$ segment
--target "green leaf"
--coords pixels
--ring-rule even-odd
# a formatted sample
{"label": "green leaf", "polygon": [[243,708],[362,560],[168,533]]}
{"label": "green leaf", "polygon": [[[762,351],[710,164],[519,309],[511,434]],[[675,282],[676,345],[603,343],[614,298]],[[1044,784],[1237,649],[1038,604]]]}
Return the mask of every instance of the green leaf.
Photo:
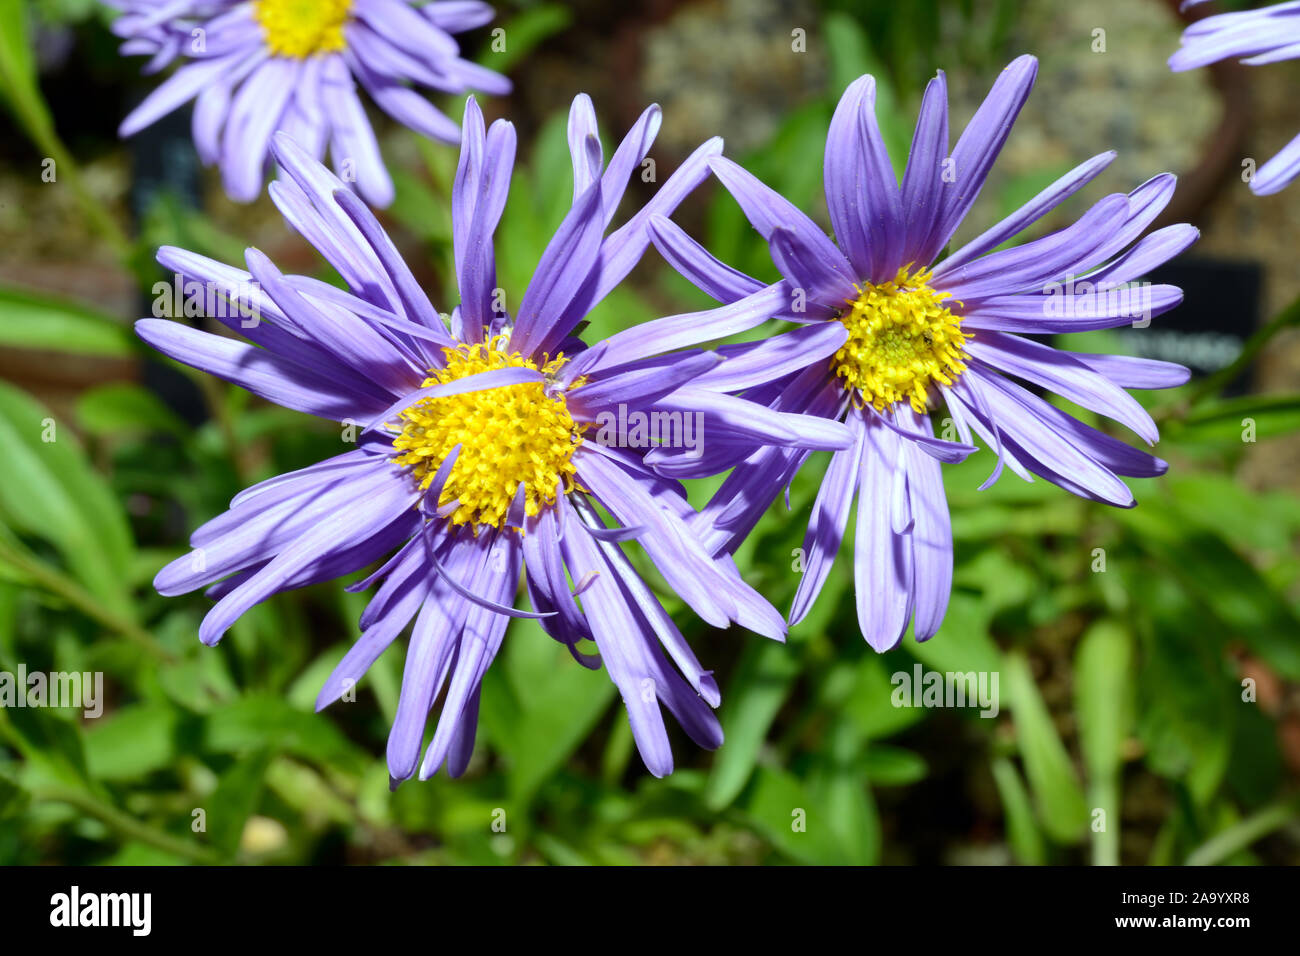
{"label": "green leaf", "polygon": [[391,216],[426,242],[449,242],[451,238],[451,220],[450,205],[429,186],[425,181],[408,170],[396,167],[391,170],[395,191],[395,199],[389,210]]}
{"label": "green leaf", "polygon": [[105,861],[103,865],[112,866],[147,867],[180,866],[190,862],[186,857],[135,841],[131,841],[123,845],[120,851]]}
{"label": "green leaf", "polygon": [[85,736],[86,762],[90,775],[96,779],[128,781],[171,766],[174,762],[177,712],[167,705],[154,703],[125,707],[110,717],[96,722]]}
{"label": "green leaf", "polygon": [[1019,653],[1007,654],[1004,666],[1006,690],[1013,712],[1018,744],[1039,817],[1048,835],[1058,843],[1076,843],[1083,837],[1087,813],[1083,794],[1076,773],[1032,677],[1027,660]]}
{"label": "green leaf", "polygon": [[826,785],[823,810],[818,815],[818,819],[829,821],[834,841],[834,848],[826,848],[824,860],[859,866],[873,865],[878,861],[882,839],[876,805],[865,773],[844,765],[833,771]]}
{"label": "green leaf", "polygon": [[6,775],[0,772],[0,820],[13,819],[21,816],[28,806],[29,798],[26,792]]}
{"label": "green leaf", "polygon": [[924,710],[910,706],[910,699],[905,706],[896,706],[894,700],[897,686],[883,658],[872,651],[866,651],[862,656],[856,667],[850,692],[846,699],[833,701],[821,700],[819,705],[837,713],[841,712],[852,721],[864,738],[877,739],[888,737],[924,719]]}
{"label": "green leaf", "polygon": [[1183,585],[1190,600],[1203,606],[1211,620],[1202,626],[1219,625],[1219,637],[1239,639],[1266,660],[1289,679],[1300,679],[1300,644],[1292,636],[1300,632],[1300,621],[1283,594],[1278,593],[1253,564],[1238,553],[1218,532],[1197,529],[1194,517],[1181,514],[1179,509],[1146,507],[1115,515],[1135,532],[1134,540]]}
{"label": "green leaf", "polygon": [[779,710],[786,699],[799,669],[799,660],[789,647],[773,642],[755,642],[748,645],[743,653],[732,683],[733,689],[724,699],[720,715],[727,741],[716,757],[706,785],[705,804],[715,812],[729,805],[745,786],[757,761],[760,749]]}
{"label": "green leaf", "polygon": [[238,760],[221,775],[217,788],[206,801],[208,836],[213,845],[228,857],[237,851],[247,820],[257,808],[263,791],[266,773],[272,755],[269,750],[259,750]]}
{"label": "green leaf", "polygon": [[502,29],[506,48],[498,53],[489,47],[479,59],[482,64],[498,72],[507,72],[549,37],[558,33],[567,27],[572,19],[573,13],[567,6],[557,3],[543,3],[523,11],[505,23]]}
{"label": "green leaf", "polygon": [[839,721],[830,729],[827,752],[821,766],[812,776],[809,791],[819,798],[817,818],[828,820],[835,844],[825,859],[852,865],[872,865],[878,861],[882,839],[876,805],[866,773],[863,753],[867,738],[849,721]]}
{"label": "green leaf", "polygon": [[948,610],[939,633],[927,642],[903,641],[906,650],[933,670],[943,672],[968,673],[995,673],[1001,668],[1001,652],[988,634],[988,620],[991,609],[987,604],[961,592],[954,592],[951,597]]}
{"label": "green leaf", "polygon": [[144,434],[160,432],[182,437],[189,433],[184,422],[151,392],[137,385],[126,383],[111,383],[90,389],[79,397],[76,408],[78,421],[87,432],[97,435]]}
{"label": "green leaf", "polygon": [[39,90],[32,53],[34,45],[27,14],[27,4],[22,0],[0,0],[0,94],[9,107],[25,126],[47,130],[53,127],[51,117]]}
{"label": "green leaf", "polygon": [[1203,614],[1187,600],[1186,592],[1168,578],[1152,579],[1144,594],[1144,606],[1153,618],[1145,637],[1136,684],[1142,699],[1136,728],[1145,750],[1145,763],[1153,772],[1183,783],[1196,808],[1207,806],[1220,786],[1229,763],[1234,732],[1241,710],[1240,685],[1226,656],[1221,631],[1206,625]]}
{"label": "green leaf", "polygon": [[[519,619],[512,622],[502,660],[488,670],[482,695],[482,719],[492,738],[509,762],[508,776],[511,795],[526,805],[536,792],[574,752],[595,725],[615,694],[614,686],[605,675],[592,672],[575,663],[565,647],[546,635],[535,621]],[[617,719],[627,719],[619,712]]]}
{"label": "green leaf", "polygon": [[879,786],[900,786],[913,784],[925,778],[928,772],[927,764],[921,756],[913,751],[898,747],[881,744],[872,744],[867,750],[864,767],[867,778],[872,783]]}
{"label": "green leaf", "polygon": [[[1115,622],[1102,620],[1094,624],[1081,639],[1075,658],[1075,701],[1081,754],[1086,774],[1090,779],[1109,780],[1117,777],[1122,761],[1122,748],[1131,728],[1133,715],[1132,652],[1129,634]],[[1119,808],[1107,808],[1108,814],[1117,813]]]}
{"label": "green leaf", "polygon": [[1281,490],[1269,492],[1243,486],[1227,474],[1181,472],[1164,480],[1178,507],[1179,516],[1217,534],[1224,534],[1232,544],[1248,553],[1273,551],[1277,556],[1291,556],[1295,536],[1300,530],[1300,498]]}
{"label": "green leaf", "polygon": [[539,131],[533,146],[531,160],[532,202],[542,234],[552,236],[571,207],[573,177],[567,130],[568,115],[564,110],[550,116]]}
{"label": "green leaf", "polygon": [[1185,861],[1187,866],[1204,866],[1219,863],[1244,850],[1264,836],[1300,818],[1300,798],[1292,798],[1272,805],[1245,819],[1219,832],[1192,852]]}
{"label": "green leaf", "polygon": [[909,150],[911,135],[899,112],[897,100],[886,70],[872,50],[866,32],[856,19],[847,13],[835,11],[824,18],[823,29],[830,65],[829,85],[833,98],[837,98],[851,83],[864,74],[871,74],[876,82],[876,114],[884,140],[897,174],[899,164],[905,162]]}
{"label": "green leaf", "polygon": [[754,775],[754,784],[746,802],[746,812],[754,827],[762,832],[782,853],[801,862],[817,863],[826,860],[825,852],[834,849],[835,838],[826,815],[809,812],[813,802],[798,779],[791,774],[774,768],[760,767]]}
{"label": "green leaf", "polygon": [[120,357],[132,355],[137,348],[130,326],[110,316],[69,300],[7,287],[0,287],[0,345],[16,348],[35,349],[99,357]]}
{"label": "green leaf", "polygon": [[[77,721],[58,716],[56,711],[43,707],[14,707],[4,710],[11,726],[18,736],[21,752],[26,761],[28,772],[80,790],[93,789],[87,768],[81,733]],[[12,674],[13,668],[4,668]]]}
{"label": "green leaf", "polygon": [[1167,438],[1181,442],[1201,441],[1243,445],[1252,432],[1254,441],[1291,434],[1300,429],[1300,395],[1294,394],[1246,396],[1221,400],[1195,408],[1181,422],[1174,418],[1167,431]]}
{"label": "green leaf", "polygon": [[1134,689],[1132,681],[1133,654],[1129,634],[1115,622],[1103,620],[1092,625],[1082,638],[1076,652],[1074,672],[1076,709],[1080,749],[1088,784],[1088,801],[1094,815],[1100,810],[1104,814],[1091,829],[1095,864],[1119,865],[1121,810],[1120,771],[1123,757],[1123,745],[1131,730],[1134,711]]}
{"label": "green leaf", "polygon": [[281,697],[272,695],[252,695],[219,707],[206,717],[204,743],[207,748],[222,753],[245,753],[265,749],[283,750],[320,763],[358,772],[365,766],[366,758],[335,726],[327,715],[295,709]]}
{"label": "green leaf", "polygon": [[0,518],[17,531],[53,542],[74,576],[91,592],[117,613],[127,618],[133,611],[123,580],[134,550],[129,527],[119,502],[88,464],[68,425],[59,423],[50,412],[21,391],[0,382],[0,447],[5,448],[5,480],[0,483]]}
{"label": "green leaf", "polygon": [[1018,862],[1029,865],[1043,865],[1046,861],[1046,845],[1035,819],[1028,793],[1020,776],[1013,763],[1007,759],[999,757],[992,760],[991,770],[1003,807],[1006,825],[1007,840]]}

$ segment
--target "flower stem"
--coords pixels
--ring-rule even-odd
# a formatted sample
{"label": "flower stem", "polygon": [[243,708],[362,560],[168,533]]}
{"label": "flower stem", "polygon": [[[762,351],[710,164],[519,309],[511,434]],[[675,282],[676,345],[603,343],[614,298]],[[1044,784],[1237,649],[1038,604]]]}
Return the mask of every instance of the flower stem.
{"label": "flower stem", "polygon": [[1300,815],[1300,796],[1275,803],[1246,818],[1215,835],[1189,854],[1186,861],[1187,866],[1198,866],[1215,864],[1248,847],[1263,837],[1287,824]]}
{"label": "flower stem", "polygon": [[1300,298],[1297,298],[1247,340],[1238,356],[1234,361],[1203,379],[1194,387],[1190,395],[1181,406],[1184,413],[1206,399],[1214,396],[1246,369],[1272,338],[1287,328],[1300,325]]}
{"label": "flower stem", "polygon": [[139,842],[195,863],[212,865],[222,862],[221,856],[212,849],[186,841],[154,828],[86,792],[71,788],[54,786],[39,788],[32,792],[36,800],[64,803],[83,813],[100,821],[126,839]]}
{"label": "flower stem", "polygon": [[15,116],[37,149],[54,163],[55,176],[61,175],[71,188],[89,225],[109,243],[124,264],[130,265],[134,250],[133,243],[122,228],[89,191],[73,156],[61,140],[46,116],[34,109],[25,97],[16,97],[11,101]]}
{"label": "flower stem", "polygon": [[27,575],[47,591],[60,597],[89,617],[147,650],[157,659],[167,662],[175,661],[175,656],[158,642],[149,632],[134,622],[108,609],[75,581],[32,555],[0,540],[0,560],[12,565]]}

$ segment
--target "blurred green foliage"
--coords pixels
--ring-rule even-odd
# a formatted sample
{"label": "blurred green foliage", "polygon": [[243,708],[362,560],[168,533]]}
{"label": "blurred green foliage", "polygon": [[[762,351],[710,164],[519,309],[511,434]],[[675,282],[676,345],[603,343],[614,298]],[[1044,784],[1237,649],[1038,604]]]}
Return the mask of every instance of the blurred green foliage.
{"label": "blurred green foliage", "polygon": [[[67,419],[11,385],[0,383],[0,671],[103,671],[107,698],[101,719],[55,709],[0,709],[0,863],[366,862],[461,863],[801,862],[1256,862],[1259,840],[1295,822],[1299,811],[1278,746],[1278,723],[1243,690],[1243,677],[1300,681],[1300,502],[1286,494],[1249,491],[1231,477],[1243,453],[1242,420],[1254,419],[1260,442],[1300,430],[1300,397],[1218,398],[1193,386],[1145,397],[1163,424],[1170,477],[1133,483],[1141,504],[1131,512],[1108,509],[1008,475],[987,491],[975,490],[994,466],[988,451],[946,471],[958,565],[950,609],[939,636],[877,656],[857,634],[850,561],[838,561],[813,612],[783,646],[740,632],[709,632],[660,588],[666,605],[723,688],[724,748],[711,756],[676,738],[677,773],[657,781],[643,771],[608,677],[581,669],[531,621],[516,620],[485,683],[478,748],[466,778],[407,784],[390,794],[382,749],[399,690],[402,650],[389,650],[365,677],[357,701],[312,714],[315,691],[350,643],[365,598],[329,584],[278,597],[246,614],[217,649],[203,648],[194,635],[208,603],[201,595],[162,599],[149,586],[155,570],[184,551],[187,534],[249,483],[339,453],[337,427],[253,401],[244,393],[182,370],[200,385],[211,415],[191,428],[149,390],[122,382],[88,389]],[[879,72],[881,121],[896,159],[905,155],[911,121],[885,76],[929,74],[931,50],[894,43],[933,2],[881,23],[831,13],[832,77],[827,95],[792,113],[767,147],[744,159],[754,172],[802,206],[817,208],[824,129],[839,89],[860,72]],[[501,283],[516,297],[569,202],[565,117],[553,116],[522,157],[497,245]],[[117,318],[54,299],[0,289],[0,345],[106,357],[145,353]],[[777,502],[736,556],[746,578],[784,610],[798,585],[795,557],[821,474],[820,461],[797,476],[787,506]],[[444,277],[450,270],[448,203],[455,151],[421,143],[422,168],[394,169],[399,197],[389,216]],[[894,706],[892,674],[931,670],[999,674],[1000,713]],[[620,288],[592,318],[592,337],[662,314],[662,303],[704,304],[679,278],[658,267],[646,289]],[[767,254],[729,199],[719,194],[707,213],[706,244],[724,260],[757,275],[771,275]],[[147,218],[137,249],[171,241],[230,259],[240,244],[191,212],[162,204]],[[9,82],[10,105],[41,135],[44,113],[33,83]],[[566,22],[561,7],[524,10],[537,40]],[[0,70],[30,70],[6,28]],[[1067,343],[1088,352],[1116,348],[1106,332]],[[1001,181],[1007,205],[1039,186]],[[0,17],[13,26],[22,9],[0,0]],[[691,495],[702,501],[717,483],[701,482]]]}

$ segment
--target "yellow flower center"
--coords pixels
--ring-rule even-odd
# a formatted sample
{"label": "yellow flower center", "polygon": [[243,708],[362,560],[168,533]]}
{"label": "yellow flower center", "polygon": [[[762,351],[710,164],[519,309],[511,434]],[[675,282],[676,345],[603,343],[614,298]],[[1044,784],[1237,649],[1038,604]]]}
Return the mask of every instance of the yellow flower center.
{"label": "yellow flower center", "polygon": [[341,51],[344,47],[343,27],[348,18],[351,0],[253,0],[253,15],[262,27],[267,45],[273,54],[296,58],[306,58],[316,53]]}
{"label": "yellow flower center", "polygon": [[848,330],[848,339],[831,361],[836,376],[843,378],[845,389],[858,389],[864,401],[881,411],[906,398],[917,412],[927,411],[927,388],[933,380],[948,386],[965,370],[968,356],[962,349],[969,335],[960,330],[960,319],[942,304],[951,294],[935,291],[928,283],[931,275],[925,269],[912,274],[903,266],[894,279],[877,285],[865,283],[857,290],[861,293],[838,318]]}
{"label": "yellow flower center", "polygon": [[[571,459],[582,440],[580,430],[569,413],[563,394],[547,395],[544,382],[531,382],[441,397],[427,398],[400,413],[404,428],[393,440],[394,449],[404,452],[393,459],[397,464],[410,467],[422,490],[427,489],[442,463],[456,445],[462,445],[437,504],[459,503],[449,517],[454,524],[484,524],[502,528],[520,483],[525,485],[525,510],[529,516],[555,501],[557,485],[562,481],[566,490],[571,490],[576,469]],[[508,368],[532,368],[551,378],[566,361],[563,354],[541,366],[507,349],[505,335],[486,343],[445,349],[446,368],[431,370],[422,387],[449,383],[483,371]]]}

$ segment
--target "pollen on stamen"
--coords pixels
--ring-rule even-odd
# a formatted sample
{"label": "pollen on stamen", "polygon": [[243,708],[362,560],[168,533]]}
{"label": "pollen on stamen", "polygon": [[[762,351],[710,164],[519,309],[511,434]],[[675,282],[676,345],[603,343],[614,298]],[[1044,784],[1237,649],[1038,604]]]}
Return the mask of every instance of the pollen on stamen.
{"label": "pollen on stamen", "polygon": [[918,412],[926,412],[931,382],[951,385],[966,368],[965,340],[971,337],[960,329],[960,319],[943,304],[951,294],[936,291],[929,285],[930,273],[924,269],[911,274],[905,265],[893,279],[879,284],[862,283],[857,300],[848,301],[839,318],[848,331],[848,339],[832,359],[832,368],[847,389],[856,390],[862,401],[882,411],[905,399]]}
{"label": "pollen on stamen", "polygon": [[261,26],[268,49],[276,55],[302,59],[320,53],[342,51],[345,45],[343,29],[349,15],[352,0],[253,0],[253,16]]}
{"label": "pollen on stamen", "polygon": [[[410,468],[421,489],[427,489],[445,458],[457,444],[462,446],[436,504],[459,503],[447,518],[455,524],[505,526],[507,514],[521,481],[525,486],[525,513],[531,516],[555,501],[557,486],[573,489],[576,470],[571,458],[582,441],[581,430],[569,412],[563,392],[548,393],[544,382],[531,382],[424,400],[401,412],[402,431],[393,437],[394,463]],[[508,350],[505,335],[486,343],[444,349],[446,367],[432,370],[422,387],[444,384],[493,369],[529,367],[552,379],[566,360],[562,355],[540,365]]]}

